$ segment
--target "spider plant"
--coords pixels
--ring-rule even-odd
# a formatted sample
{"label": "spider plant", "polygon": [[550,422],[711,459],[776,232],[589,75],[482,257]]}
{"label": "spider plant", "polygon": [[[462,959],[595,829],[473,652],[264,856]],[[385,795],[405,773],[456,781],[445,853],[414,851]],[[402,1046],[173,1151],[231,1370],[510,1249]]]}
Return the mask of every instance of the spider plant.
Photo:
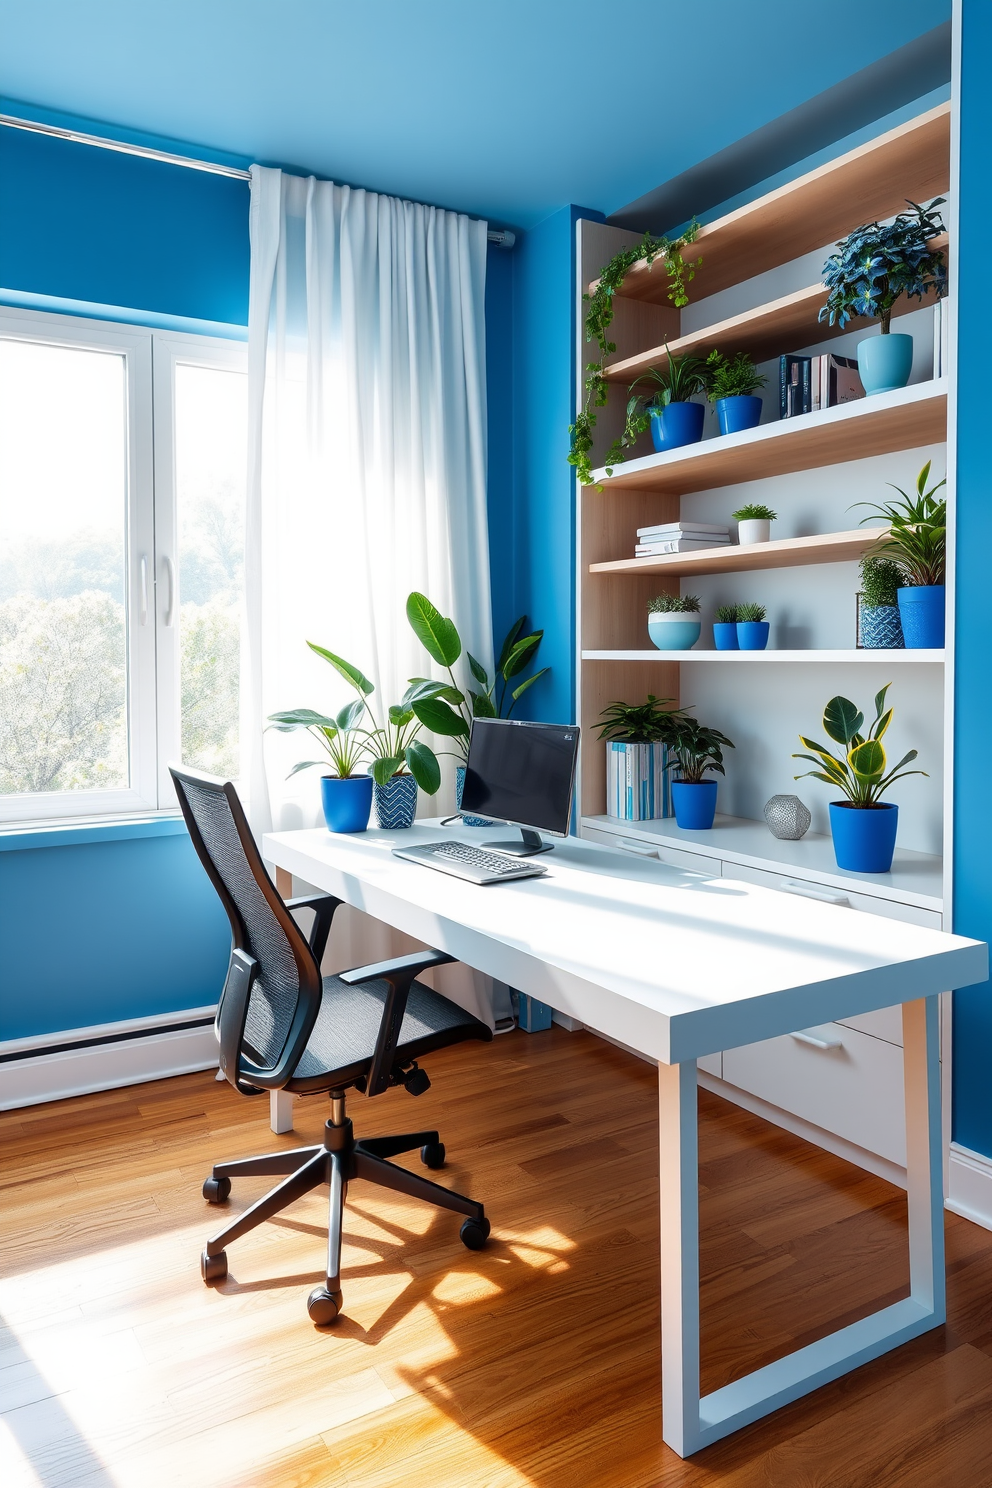
{"label": "spider plant", "polygon": [[[709,393],[714,373],[707,360],[688,352],[680,356],[669,353],[667,339],[665,345],[667,356],[666,362],[660,367],[653,367],[632,382],[628,390],[632,395],[627,404],[625,432],[622,441],[625,446],[633,445],[638,435],[649,429],[651,416],[660,414],[670,403],[687,402],[698,392]],[[651,384],[649,393],[635,393],[635,389],[643,382]]]}
{"label": "spider plant", "polygon": [[[946,535],[946,497],[938,499],[936,494],[946,483],[946,477],[927,489],[931,466],[929,460],[918,473],[915,498],[890,483],[903,501],[877,504],[862,502],[855,505],[869,507],[870,515],[883,517],[890,526],[876,550],[876,555],[890,558],[897,564],[909,586],[938,586],[944,584]],[[862,524],[870,520],[869,516],[862,519]]]}
{"label": "spider plant", "polygon": [[927,775],[925,771],[902,768],[917,758],[919,751],[912,749],[891,769],[887,770],[888,763],[882,739],[892,719],[893,710],[885,706],[889,683],[874,697],[876,716],[866,736],[862,734],[864,716],[850,700],[840,696],[833,697],[826,706],[822,720],[824,729],[831,739],[843,746],[844,754],[839,758],[827,748],[804,736],[800,736],[800,743],[813,754],[796,753],[791,757],[810,761],[818,768],[793,777],[794,779],[812,777],[842,791],[854,807],[867,809],[877,805],[883,793],[897,780],[913,774]]}
{"label": "spider plant", "polygon": [[[330,763],[332,776],[342,779],[350,779],[359,773],[358,767],[368,754],[366,739],[357,727],[364,711],[363,703],[357,699],[346,705],[334,716],[323,715],[311,709],[304,708],[282,711],[269,716],[269,724],[278,732],[292,732],[303,729],[310,733],[325,751]],[[326,768],[327,760],[307,760],[296,763],[286,778],[311,767]]]}

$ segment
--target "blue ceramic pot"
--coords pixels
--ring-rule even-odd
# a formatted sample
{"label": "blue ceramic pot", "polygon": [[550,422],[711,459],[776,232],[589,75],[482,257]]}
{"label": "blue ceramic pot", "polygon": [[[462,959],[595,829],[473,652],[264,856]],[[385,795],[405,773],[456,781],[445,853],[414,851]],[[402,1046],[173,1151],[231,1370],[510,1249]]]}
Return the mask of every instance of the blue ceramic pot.
{"label": "blue ceramic pot", "polygon": [[862,606],[859,613],[860,642],[863,649],[904,649],[905,645],[898,606]]}
{"label": "blue ceramic pot", "polygon": [[[456,806],[460,811],[465,781],[466,768],[463,764],[456,767]],[[464,814],[461,819],[466,825],[476,827],[488,827],[496,824],[494,820],[480,816]]]}
{"label": "blue ceramic pot", "polygon": [[673,806],[677,824],[682,829],[712,829],[715,813],[718,787],[716,781],[708,781],[696,784],[673,780],[671,788]]}
{"label": "blue ceramic pot", "polygon": [[858,372],[867,395],[899,389],[906,386],[912,371],[913,359],[913,336],[893,333],[870,337],[857,345]]}
{"label": "blue ceramic pot", "polygon": [[664,407],[660,413],[651,413],[651,429],[655,450],[663,452],[701,441],[706,407],[702,404],[690,402],[673,402]]}
{"label": "blue ceramic pot", "polygon": [[854,807],[845,802],[830,802],[829,809],[835,859],[838,867],[850,871],[866,873],[881,873],[890,871],[896,838],[899,808],[893,804],[881,803],[869,808]]}
{"label": "blue ceramic pot", "polygon": [[945,642],[945,585],[933,586],[907,586],[897,590],[897,600],[906,649],[942,649]]}
{"label": "blue ceramic pot", "polygon": [[374,783],[373,796],[376,818],[380,828],[390,830],[410,828],[414,821],[417,803],[417,785],[413,775],[396,775],[384,786]]}
{"label": "blue ceramic pot", "polygon": [[732,397],[717,399],[716,404],[719,428],[721,435],[736,433],[756,427],[760,422],[762,407],[762,398],[752,395],[738,395]]}
{"label": "blue ceramic pot", "polygon": [[739,649],[756,651],[766,649],[770,630],[770,622],[766,621],[754,622],[737,622],[736,629]]}
{"label": "blue ceramic pot", "polygon": [[699,638],[701,631],[701,622],[696,614],[684,613],[648,613],[648,630],[651,641],[660,650],[689,650]]}
{"label": "blue ceramic pot", "polygon": [[715,649],[720,650],[738,650],[739,646],[736,622],[713,622],[713,633]]}
{"label": "blue ceramic pot", "polygon": [[326,776],[322,777],[320,783],[323,814],[328,830],[335,833],[348,833],[365,831],[368,825],[372,802],[373,779],[370,775],[345,778]]}

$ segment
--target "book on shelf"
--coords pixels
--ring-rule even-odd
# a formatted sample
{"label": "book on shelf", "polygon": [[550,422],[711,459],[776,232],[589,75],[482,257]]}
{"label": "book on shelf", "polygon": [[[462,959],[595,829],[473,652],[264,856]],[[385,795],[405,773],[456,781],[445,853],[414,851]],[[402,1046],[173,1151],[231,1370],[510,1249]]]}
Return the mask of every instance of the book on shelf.
{"label": "book on shelf", "polygon": [[863,398],[865,393],[860,377],[857,359],[829,353],[812,357],[811,377],[812,411],[817,411]]}
{"label": "book on shelf", "polygon": [[608,740],[607,745],[607,814],[620,820],[641,821],[664,818],[672,816],[670,773],[665,767],[667,759],[667,747],[662,744],[635,744]]}
{"label": "book on shelf", "polygon": [[812,410],[811,371],[811,357],[787,354],[780,357],[780,417],[784,419],[808,413]]}
{"label": "book on shelf", "polygon": [[673,521],[648,527],[637,529],[637,536],[642,540],[662,539],[711,534],[722,536],[729,536],[729,526],[725,525],[694,522]]}
{"label": "book on shelf", "polygon": [[638,543],[635,548],[635,556],[658,556],[664,554],[690,552],[704,549],[717,548],[730,545],[729,538],[723,539],[710,537],[701,539],[685,538],[677,538],[648,543]]}

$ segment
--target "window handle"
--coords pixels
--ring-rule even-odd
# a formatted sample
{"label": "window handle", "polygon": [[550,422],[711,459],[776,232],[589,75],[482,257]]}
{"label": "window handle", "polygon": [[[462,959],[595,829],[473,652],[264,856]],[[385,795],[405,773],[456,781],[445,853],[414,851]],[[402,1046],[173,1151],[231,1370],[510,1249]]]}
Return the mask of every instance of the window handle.
{"label": "window handle", "polygon": [[167,599],[164,618],[164,625],[170,628],[173,623],[175,595],[175,575],[174,566],[170,557],[164,556],[163,561],[167,582]]}
{"label": "window handle", "polygon": [[146,555],[142,554],[140,558],[139,578],[140,590],[140,623],[143,627],[147,623],[148,605],[147,559]]}

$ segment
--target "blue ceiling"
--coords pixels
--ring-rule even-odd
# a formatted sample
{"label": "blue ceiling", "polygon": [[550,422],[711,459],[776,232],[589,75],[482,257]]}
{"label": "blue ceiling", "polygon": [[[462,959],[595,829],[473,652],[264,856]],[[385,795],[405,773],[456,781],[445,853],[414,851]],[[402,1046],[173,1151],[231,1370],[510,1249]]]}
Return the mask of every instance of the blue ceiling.
{"label": "blue ceiling", "polygon": [[527,227],[569,201],[608,214],[948,19],[951,0],[831,0],[712,0],[622,7],[611,0],[248,0],[0,0],[0,94],[38,108],[59,111],[467,211],[497,222]]}

